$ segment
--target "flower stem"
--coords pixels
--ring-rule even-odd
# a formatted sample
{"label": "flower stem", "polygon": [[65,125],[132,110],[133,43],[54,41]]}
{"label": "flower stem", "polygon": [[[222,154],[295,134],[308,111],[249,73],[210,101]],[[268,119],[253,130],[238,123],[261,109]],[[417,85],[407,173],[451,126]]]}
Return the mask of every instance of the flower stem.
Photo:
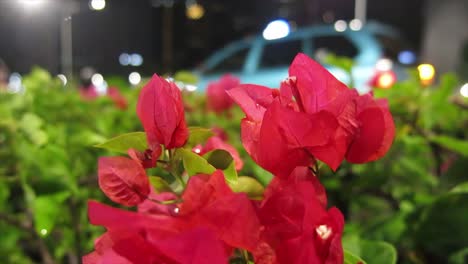
{"label": "flower stem", "polygon": [[175,178],[180,184],[185,190],[186,184],[181,175],[180,176],[177,170],[177,161],[174,157],[174,152],[175,151],[171,150],[169,152],[169,171]]}

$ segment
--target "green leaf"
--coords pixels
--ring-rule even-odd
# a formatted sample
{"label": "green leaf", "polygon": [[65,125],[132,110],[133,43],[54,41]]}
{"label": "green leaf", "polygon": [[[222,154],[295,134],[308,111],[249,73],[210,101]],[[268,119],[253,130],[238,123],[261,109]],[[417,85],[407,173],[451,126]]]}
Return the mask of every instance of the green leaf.
{"label": "green leaf", "polygon": [[45,195],[36,197],[34,201],[34,212],[35,228],[37,233],[43,236],[50,234],[57,220],[62,212],[62,205],[65,200],[70,196],[70,192],[60,192],[50,195]]}
{"label": "green leaf", "polygon": [[264,190],[265,190],[262,184],[261,184],[255,179],[251,177],[244,176],[240,176],[235,183],[230,183],[229,181],[229,184],[231,188],[234,192],[242,192],[247,194],[249,198],[254,199],[261,199],[263,196]]}
{"label": "green leaf", "polygon": [[439,135],[441,136],[434,136],[430,138],[431,141],[440,145],[443,147],[460,154],[466,156],[468,156],[468,141],[464,140],[457,139],[449,136]]}
{"label": "green leaf", "polygon": [[153,176],[149,176],[149,180],[154,189],[157,193],[168,192],[172,192],[172,190],[168,183],[163,179],[161,177]]}
{"label": "green leaf", "polygon": [[462,183],[454,187],[451,191],[453,193],[468,193],[468,182],[463,182],[465,183]]}
{"label": "green leaf", "polygon": [[133,148],[140,151],[145,151],[148,147],[145,132],[133,132],[131,133],[123,134],[109,140],[101,144],[95,145],[95,147],[102,148],[112,151],[123,153],[127,153],[128,149]]}
{"label": "green leaf", "polygon": [[370,263],[392,264],[396,264],[397,260],[397,254],[396,250],[392,245],[388,243],[383,241],[379,241],[361,240],[360,244],[361,248],[361,256],[365,259]]}
{"label": "green leaf", "polygon": [[346,250],[344,250],[344,263],[347,264],[366,264],[366,262],[359,257]]}
{"label": "green leaf", "polygon": [[449,264],[466,264],[466,260],[468,259],[468,247],[467,247],[453,254],[449,257]]}
{"label": "green leaf", "polygon": [[188,141],[186,145],[190,147],[191,147],[195,146],[199,144],[203,144],[206,140],[214,135],[212,131],[209,129],[198,127],[189,127],[189,136]]}
{"label": "green leaf", "polygon": [[370,263],[389,264],[395,264],[397,260],[397,253],[395,248],[390,244],[386,242],[382,241],[365,240],[360,238],[357,234],[343,236],[342,240],[344,249],[353,254],[361,257]]}
{"label": "green leaf", "polygon": [[230,153],[224,150],[218,149],[217,149],[204,154],[203,156],[211,165],[217,169],[222,170],[225,176],[226,180],[230,183],[235,184],[237,181],[238,176],[235,167],[235,163]]}
{"label": "green leaf", "polygon": [[219,149],[215,149],[215,150],[209,152],[203,155],[204,158],[212,165],[217,169],[224,170],[228,168],[233,161],[233,159],[230,153],[224,150]]}
{"label": "green leaf", "polygon": [[443,258],[463,249],[468,243],[468,227],[467,223],[468,201],[468,192],[451,192],[441,196],[423,210],[420,216],[418,225],[416,225],[414,238],[422,249],[436,256]]}
{"label": "green leaf", "polygon": [[182,159],[184,167],[190,177],[191,176],[198,174],[210,174],[210,175],[216,171],[216,168],[209,164],[207,160],[201,156],[187,149],[179,148],[177,151],[176,155],[180,156]]}

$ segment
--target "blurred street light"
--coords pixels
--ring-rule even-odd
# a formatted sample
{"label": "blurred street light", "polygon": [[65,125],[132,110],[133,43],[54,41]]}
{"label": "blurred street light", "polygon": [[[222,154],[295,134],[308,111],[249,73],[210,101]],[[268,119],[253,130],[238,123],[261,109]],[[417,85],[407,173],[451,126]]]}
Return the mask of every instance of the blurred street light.
{"label": "blurred street light", "polygon": [[24,7],[28,8],[32,8],[37,7],[37,6],[45,3],[45,0],[19,0],[19,1]]}
{"label": "blurred street light", "polygon": [[63,86],[66,86],[68,81],[66,76],[63,74],[58,74],[57,77],[62,82]]}
{"label": "blurred street light", "polygon": [[424,85],[428,85],[431,84],[434,78],[435,74],[435,70],[433,65],[429,64],[421,64],[417,67],[421,83]]}
{"label": "blurred street light", "polygon": [[413,51],[405,50],[403,51],[401,51],[398,55],[398,61],[403,64],[408,65],[410,65],[416,62],[416,56],[414,52]]}
{"label": "blurred street light", "polygon": [[130,65],[135,66],[141,66],[143,63],[143,58],[140,54],[136,53],[130,55]]}
{"label": "blurred street light", "polygon": [[99,11],[103,10],[106,6],[106,1],[104,0],[91,0],[89,4],[89,6],[92,10]]}
{"label": "blurred street light", "polygon": [[97,86],[101,86],[104,82],[104,79],[102,75],[98,73],[96,73],[92,75],[91,80],[92,84],[97,87]]}
{"label": "blurred street light", "polygon": [[130,64],[131,58],[129,54],[127,53],[122,53],[119,57],[119,61],[120,65],[124,66],[128,66]]}
{"label": "blurred street light", "polygon": [[347,23],[343,20],[339,20],[335,22],[334,27],[337,32],[343,32],[345,31],[347,27]]}
{"label": "blurred street light", "polygon": [[283,38],[290,34],[290,26],[289,24],[286,20],[280,19],[270,22],[267,26],[263,32],[263,38],[267,40],[271,40]]}
{"label": "blurred street light", "polygon": [[194,3],[187,5],[186,10],[186,15],[189,19],[196,20],[201,19],[204,15],[205,11],[203,7],[199,4],[195,2],[196,3]]}
{"label": "blurred street light", "polygon": [[468,98],[468,83],[465,83],[460,89],[460,93],[463,97]]}
{"label": "blurred street light", "polygon": [[363,25],[361,20],[356,18],[352,20],[351,20],[349,24],[349,28],[354,31],[358,31],[361,30],[361,29]]}
{"label": "blurred street light", "polygon": [[393,68],[393,64],[392,60],[391,60],[387,58],[380,58],[376,63],[375,67],[377,70],[382,72],[391,70]]}
{"label": "blurred street light", "polygon": [[141,75],[137,72],[132,72],[131,74],[130,72],[128,79],[131,85],[135,86],[139,84],[141,81]]}

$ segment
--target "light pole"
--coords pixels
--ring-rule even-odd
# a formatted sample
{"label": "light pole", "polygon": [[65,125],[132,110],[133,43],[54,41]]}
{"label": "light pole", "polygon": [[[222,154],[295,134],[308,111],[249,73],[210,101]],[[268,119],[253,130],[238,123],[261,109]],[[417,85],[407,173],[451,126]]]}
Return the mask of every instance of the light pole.
{"label": "light pole", "polygon": [[367,9],[367,0],[355,0],[355,19],[356,19],[360,20],[364,25],[366,23]]}

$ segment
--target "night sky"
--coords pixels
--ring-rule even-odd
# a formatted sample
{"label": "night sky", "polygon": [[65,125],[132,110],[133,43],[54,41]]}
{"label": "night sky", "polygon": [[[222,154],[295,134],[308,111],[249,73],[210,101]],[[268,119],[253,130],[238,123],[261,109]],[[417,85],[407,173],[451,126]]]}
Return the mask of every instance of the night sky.
{"label": "night sky", "polygon": [[[72,15],[73,27],[73,54],[75,71],[80,68],[89,65],[106,74],[126,74],[131,71],[136,70],[146,73],[172,71],[194,67],[215,50],[232,41],[253,34],[259,34],[270,20],[280,17],[286,18],[300,26],[323,23],[323,15],[327,13],[335,19],[352,20],[354,13],[354,1],[346,0],[237,0],[233,1],[203,0],[198,1],[206,10],[205,17],[196,21],[187,19],[185,13],[185,1],[174,1],[172,8],[156,7],[151,5],[158,1],[142,0],[108,0],[105,11],[98,12],[89,10],[87,0],[76,1],[80,7],[80,11]],[[55,74],[60,72],[60,23],[66,15],[63,4],[74,0],[47,0],[48,3],[34,10],[26,10],[19,5],[18,0],[0,0],[0,55],[13,71],[24,73],[30,70],[33,65],[40,65]],[[395,26],[402,31],[404,36],[418,49],[424,26],[424,0],[395,0],[391,1],[377,0],[368,0],[368,20],[375,20]],[[123,52],[143,54],[144,64],[138,68],[119,66],[118,57]],[[173,34],[172,45],[173,51],[169,62],[163,55],[163,36],[169,32]],[[163,26],[169,20],[172,24],[173,31],[164,33]]]}

